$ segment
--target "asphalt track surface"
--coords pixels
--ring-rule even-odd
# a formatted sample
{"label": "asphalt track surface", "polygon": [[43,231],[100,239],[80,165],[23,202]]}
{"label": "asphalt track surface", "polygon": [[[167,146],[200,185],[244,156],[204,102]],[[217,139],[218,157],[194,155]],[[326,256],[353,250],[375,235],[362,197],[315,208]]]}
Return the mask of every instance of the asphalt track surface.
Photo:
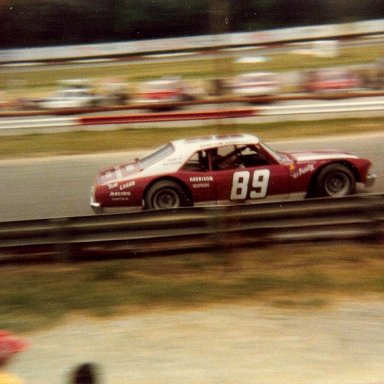
{"label": "asphalt track surface", "polygon": [[[110,165],[126,162],[144,152],[124,152],[93,155],[69,156],[19,160],[5,160],[0,162],[1,197],[0,214],[0,221],[24,220],[29,219],[66,217],[91,215],[92,211],[89,206],[89,196],[94,177],[98,169]],[[384,146],[384,131],[380,134],[355,135],[339,137],[328,137],[268,143],[275,148],[280,150],[321,149],[337,149],[353,152],[370,159],[379,175],[378,179],[374,187],[370,188],[368,192],[384,192],[383,172],[384,162],[383,150]]]}

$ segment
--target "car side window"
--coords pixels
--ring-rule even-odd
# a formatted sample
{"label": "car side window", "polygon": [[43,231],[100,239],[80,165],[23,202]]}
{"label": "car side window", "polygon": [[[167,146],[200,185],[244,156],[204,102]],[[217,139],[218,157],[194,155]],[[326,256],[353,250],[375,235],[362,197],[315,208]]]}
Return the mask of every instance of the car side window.
{"label": "car side window", "polygon": [[250,167],[254,167],[266,165],[270,164],[269,160],[261,153],[260,152],[257,147],[253,145],[249,145],[244,147],[239,150],[238,155],[239,159],[239,163],[241,166],[246,168]]}
{"label": "car side window", "polygon": [[208,156],[206,152],[207,151],[199,151],[195,153],[187,160],[187,161],[182,168],[182,170],[192,172],[201,172],[208,171]]}
{"label": "car side window", "polygon": [[247,145],[245,146],[236,146],[224,147],[216,149],[211,151],[210,155],[212,167],[213,170],[224,170],[240,168],[248,168],[266,165],[269,164],[268,159],[263,155],[258,150],[255,145]]}
{"label": "car side window", "polygon": [[236,147],[232,145],[233,146],[225,146],[212,149],[209,152],[209,156],[212,170],[226,170],[230,169],[237,168],[237,151]]}

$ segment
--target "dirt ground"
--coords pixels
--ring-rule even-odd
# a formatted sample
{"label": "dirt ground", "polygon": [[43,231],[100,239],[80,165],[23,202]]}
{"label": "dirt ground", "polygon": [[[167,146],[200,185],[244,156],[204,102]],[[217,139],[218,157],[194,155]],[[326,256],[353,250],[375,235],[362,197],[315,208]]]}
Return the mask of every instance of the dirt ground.
{"label": "dirt ground", "polygon": [[106,320],[83,318],[73,318],[54,328],[29,335],[31,348],[16,359],[11,368],[29,384],[47,384],[68,382],[71,369],[82,362],[98,363],[100,384],[140,383],[163,384],[192,384],[257,383],[286,384],[290,383],[343,384],[378,384],[384,382],[384,301],[376,298],[368,300],[336,300],[327,308],[311,310],[280,309],[253,303],[232,304],[180,310],[154,310]]}

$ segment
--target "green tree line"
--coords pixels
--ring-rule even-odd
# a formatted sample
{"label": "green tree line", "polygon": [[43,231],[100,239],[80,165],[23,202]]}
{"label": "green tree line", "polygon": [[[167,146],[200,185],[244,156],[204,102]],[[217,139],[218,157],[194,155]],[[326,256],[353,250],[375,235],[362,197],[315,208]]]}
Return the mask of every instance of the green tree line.
{"label": "green tree line", "polygon": [[214,33],[252,31],[289,26],[300,26],[384,18],[384,1],[380,0],[185,0],[70,0],[0,0],[0,48],[40,46],[133,40],[198,35]]}

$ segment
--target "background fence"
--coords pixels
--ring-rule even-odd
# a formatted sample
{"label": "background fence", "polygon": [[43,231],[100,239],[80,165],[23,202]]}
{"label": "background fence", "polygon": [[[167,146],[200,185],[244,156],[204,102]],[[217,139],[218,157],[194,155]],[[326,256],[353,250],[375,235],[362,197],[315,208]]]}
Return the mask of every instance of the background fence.
{"label": "background fence", "polygon": [[380,34],[384,34],[384,19],[340,24],[286,28],[260,31],[225,34],[195,36],[179,38],[171,38],[151,40],[144,40],[99,44],[73,45],[65,46],[0,50],[0,63],[6,64],[14,63],[61,61],[79,59],[117,58],[126,56],[141,55],[150,53],[179,52],[215,49],[226,47],[230,48],[276,44],[329,39],[337,39]]}

